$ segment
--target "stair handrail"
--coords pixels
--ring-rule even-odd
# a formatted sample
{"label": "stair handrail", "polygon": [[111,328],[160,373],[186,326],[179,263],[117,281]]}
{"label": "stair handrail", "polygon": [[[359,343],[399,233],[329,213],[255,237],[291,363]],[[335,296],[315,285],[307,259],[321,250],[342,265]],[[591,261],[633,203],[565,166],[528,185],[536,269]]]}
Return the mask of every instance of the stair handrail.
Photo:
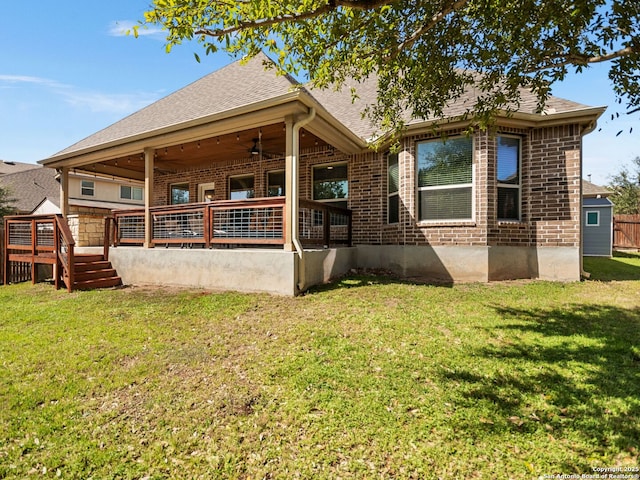
{"label": "stair handrail", "polygon": [[103,251],[103,255],[105,260],[109,260],[109,251],[110,247],[116,245],[117,231],[117,222],[115,216],[109,215],[104,217],[105,221],[104,226]]}
{"label": "stair handrail", "polygon": [[74,251],[75,241],[71,231],[65,218],[60,214],[55,214],[56,233],[54,237],[58,268],[63,270],[56,274],[56,288],[59,288],[58,283],[58,278],[61,273],[64,282],[65,277],[69,283],[66,284],[68,292],[72,292],[74,285]]}

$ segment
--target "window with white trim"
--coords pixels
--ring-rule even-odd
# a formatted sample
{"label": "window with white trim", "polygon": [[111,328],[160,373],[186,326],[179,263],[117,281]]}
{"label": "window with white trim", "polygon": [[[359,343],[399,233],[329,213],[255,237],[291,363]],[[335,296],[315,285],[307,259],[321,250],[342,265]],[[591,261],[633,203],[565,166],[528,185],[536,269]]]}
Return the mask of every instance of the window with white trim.
{"label": "window with white trim", "polygon": [[253,198],[255,197],[254,182],[254,175],[242,175],[244,176],[229,177],[229,198],[232,200],[241,200]]}
{"label": "window with white trim", "polygon": [[422,221],[456,221],[473,219],[473,140],[468,137],[456,137],[444,140],[440,139],[417,143],[418,218]]}
{"label": "window with white trim", "polygon": [[598,211],[588,211],[586,212],[585,225],[588,226],[599,226],[599,216],[600,212]]}
{"label": "window with white trim", "polygon": [[81,195],[86,196],[94,196],[95,194],[95,185],[93,181],[85,180],[81,180]]}
{"label": "window with white trim", "polygon": [[143,189],[139,187],[123,185],[120,185],[120,199],[142,201],[143,197]]}
{"label": "window with white trim", "polygon": [[521,155],[520,138],[511,136],[497,136],[497,161],[496,165],[497,179],[497,216],[498,220],[520,220],[521,186],[520,172],[521,166]]}
{"label": "window with white trim", "polygon": [[391,224],[399,222],[399,172],[398,153],[390,153],[387,157],[387,188],[387,223]]}

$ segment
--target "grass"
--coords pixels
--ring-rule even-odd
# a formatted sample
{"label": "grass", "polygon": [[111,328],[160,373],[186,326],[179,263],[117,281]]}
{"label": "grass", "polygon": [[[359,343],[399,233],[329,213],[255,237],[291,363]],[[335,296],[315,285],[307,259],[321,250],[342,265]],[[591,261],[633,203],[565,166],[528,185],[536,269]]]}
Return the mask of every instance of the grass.
{"label": "grass", "polygon": [[383,277],[353,276],[296,298],[196,291],[129,288],[68,294],[43,284],[0,286],[0,478],[243,478],[533,478],[555,474],[591,474],[594,467],[637,468],[640,439],[640,256],[631,255],[612,259],[585,259],[592,280],[579,283],[521,282],[460,285],[449,287],[410,284]]}

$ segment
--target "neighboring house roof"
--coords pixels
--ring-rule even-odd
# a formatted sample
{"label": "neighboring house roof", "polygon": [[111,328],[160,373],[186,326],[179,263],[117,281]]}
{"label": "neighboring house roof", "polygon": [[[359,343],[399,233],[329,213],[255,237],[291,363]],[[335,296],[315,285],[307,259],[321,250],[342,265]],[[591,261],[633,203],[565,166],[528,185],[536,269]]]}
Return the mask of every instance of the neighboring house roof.
{"label": "neighboring house roof", "polygon": [[[204,124],[293,100],[298,100],[310,107],[317,107],[319,116],[339,130],[358,139],[359,148],[364,148],[377,133],[376,128],[362,113],[365,107],[376,102],[377,94],[377,80],[373,77],[361,83],[346,84],[339,92],[332,89],[319,90],[302,85],[289,76],[278,74],[275,68],[264,68],[272,61],[265,55],[261,53],[246,61],[236,61],[204,77],[61,151],[42,162],[53,166],[64,160],[90,152]],[[586,118],[587,123],[594,122],[604,109],[585,106],[574,102],[554,97],[549,98],[544,115],[537,114],[537,97],[524,89],[518,111],[511,115],[509,119],[520,118],[537,121],[545,117],[557,119],[560,124],[566,121],[565,115]],[[445,109],[445,117],[455,117],[464,113],[478,99],[478,93],[471,89]],[[407,125],[420,125],[430,120],[406,118]],[[353,103],[350,87],[356,87],[359,99]]]}
{"label": "neighboring house roof", "polygon": [[11,204],[17,209],[19,213],[31,213],[46,198],[54,202],[59,206],[60,185],[56,179],[56,170],[48,168],[42,168],[31,165],[31,169],[15,173],[0,176],[0,187],[7,188],[9,198],[16,200]]}
{"label": "neighboring house roof", "polygon": [[29,163],[25,163],[9,161],[5,160],[0,160],[0,175],[4,175],[11,174],[19,172],[36,168],[41,168],[41,165]]}
{"label": "neighboring house roof", "polygon": [[587,198],[592,197],[606,197],[614,193],[606,187],[601,186],[594,184],[591,182],[583,179],[582,181],[583,197]]}

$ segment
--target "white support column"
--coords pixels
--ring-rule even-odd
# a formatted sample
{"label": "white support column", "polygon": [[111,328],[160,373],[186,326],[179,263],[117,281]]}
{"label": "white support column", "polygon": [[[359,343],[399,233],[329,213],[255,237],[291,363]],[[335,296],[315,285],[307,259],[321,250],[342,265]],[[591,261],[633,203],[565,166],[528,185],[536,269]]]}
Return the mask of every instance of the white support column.
{"label": "white support column", "polygon": [[152,206],[154,175],[154,163],[155,149],[149,147],[144,149],[145,175],[145,186],[144,190],[145,210],[145,235],[144,248],[153,248],[152,237],[152,218],[150,208]]}
{"label": "white support column", "polygon": [[293,242],[294,234],[294,230],[297,226],[297,217],[298,213],[297,202],[297,192],[294,192],[294,187],[297,187],[298,182],[294,180],[294,172],[298,172],[293,162],[297,161],[296,154],[293,150],[293,128],[294,120],[292,116],[285,117],[286,130],[285,151],[285,206],[286,216],[284,236],[285,241],[284,248],[287,252],[295,249]]}
{"label": "white support column", "polygon": [[60,208],[62,216],[66,219],[69,212],[69,167],[62,167],[60,173]]}

